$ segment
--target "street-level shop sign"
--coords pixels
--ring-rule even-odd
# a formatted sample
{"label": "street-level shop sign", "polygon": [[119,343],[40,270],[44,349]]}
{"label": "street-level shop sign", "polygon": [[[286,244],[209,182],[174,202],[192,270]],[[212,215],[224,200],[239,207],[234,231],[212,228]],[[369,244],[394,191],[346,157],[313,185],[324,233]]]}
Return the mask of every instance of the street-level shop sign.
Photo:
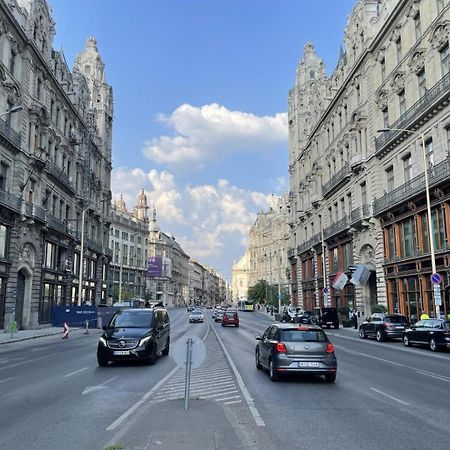
{"label": "street-level shop sign", "polygon": [[442,277],[440,273],[434,272],[430,277],[431,282],[435,285],[439,285],[442,281]]}

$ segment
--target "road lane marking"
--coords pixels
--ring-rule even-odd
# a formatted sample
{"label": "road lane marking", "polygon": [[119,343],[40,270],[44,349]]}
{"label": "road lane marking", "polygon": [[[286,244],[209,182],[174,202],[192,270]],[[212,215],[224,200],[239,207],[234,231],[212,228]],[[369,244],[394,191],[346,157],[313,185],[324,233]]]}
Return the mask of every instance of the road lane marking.
{"label": "road lane marking", "polygon": [[374,388],[370,388],[370,390],[371,390],[390,399],[395,401],[406,406],[410,406],[410,403],[407,402],[390,395],[384,392]]}
{"label": "road lane marking", "polygon": [[84,390],[81,395],[85,395],[89,393],[97,391],[106,388],[106,384],[118,378],[118,376],[115,376],[111,378],[98,385],[87,387]]}
{"label": "road lane marking", "polygon": [[257,408],[255,407],[254,402],[246,387],[242,378],[228,351],[227,350],[224,345],[216,330],[212,327],[214,333],[234,373],[239,386],[243,394],[251,413],[253,416],[257,426],[266,426]]}
{"label": "road lane marking", "polygon": [[5,378],[7,379],[0,380],[0,384],[3,383],[14,380],[14,377],[9,377],[11,378]]}
{"label": "road lane marking", "polygon": [[450,378],[436,374],[429,372],[416,369],[416,372],[423,375],[427,376],[446,382],[450,383]]}
{"label": "road lane marking", "polygon": [[63,376],[65,377],[69,377],[76,374],[88,369],[90,367],[85,367],[80,369],[65,375]]}
{"label": "road lane marking", "polygon": [[206,399],[211,398],[220,397],[234,393],[238,393],[238,390],[234,389],[232,390],[228,390],[226,393],[225,391],[220,393],[204,395],[198,397],[201,399]]}
{"label": "road lane marking", "polygon": [[219,399],[215,399],[216,402],[221,401],[227,400],[231,400],[234,399],[239,398],[239,395],[235,396],[232,396],[224,398]]}
{"label": "road lane marking", "polygon": [[228,405],[240,403],[242,402],[241,400],[238,400],[234,401],[228,401],[223,403],[224,405]]}
{"label": "road lane marking", "polygon": [[46,346],[42,347],[36,347],[30,350],[33,352],[36,352],[46,350],[52,347],[50,346]]}

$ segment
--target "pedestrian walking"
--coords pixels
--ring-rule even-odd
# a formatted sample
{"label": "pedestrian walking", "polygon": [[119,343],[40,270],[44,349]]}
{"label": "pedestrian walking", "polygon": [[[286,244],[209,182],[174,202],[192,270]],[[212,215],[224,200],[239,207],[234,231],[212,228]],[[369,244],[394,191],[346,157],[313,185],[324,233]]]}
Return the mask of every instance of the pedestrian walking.
{"label": "pedestrian walking", "polygon": [[357,312],[355,308],[354,307],[352,314],[352,319],[353,325],[355,329],[358,329]]}

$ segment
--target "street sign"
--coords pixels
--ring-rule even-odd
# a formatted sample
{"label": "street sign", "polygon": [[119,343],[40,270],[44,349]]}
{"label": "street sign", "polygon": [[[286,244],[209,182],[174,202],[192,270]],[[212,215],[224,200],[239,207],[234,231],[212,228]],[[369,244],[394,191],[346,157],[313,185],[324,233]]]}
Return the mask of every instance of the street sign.
{"label": "street sign", "polygon": [[178,366],[182,368],[186,367],[187,362],[186,355],[186,347],[188,339],[192,339],[191,368],[197,368],[201,365],[205,358],[206,354],[206,348],[204,343],[198,336],[194,335],[189,336],[185,336],[177,340],[171,351],[173,357]]}
{"label": "street sign", "polygon": [[322,291],[324,294],[328,294],[329,293],[329,289],[326,287],[325,286],[322,290]]}
{"label": "street sign", "polygon": [[442,301],[441,292],[439,285],[435,284],[433,288],[434,290],[434,302],[436,306],[440,306],[442,305]]}
{"label": "street sign", "polygon": [[431,282],[436,285],[439,285],[442,281],[442,276],[438,273],[433,273],[430,277]]}

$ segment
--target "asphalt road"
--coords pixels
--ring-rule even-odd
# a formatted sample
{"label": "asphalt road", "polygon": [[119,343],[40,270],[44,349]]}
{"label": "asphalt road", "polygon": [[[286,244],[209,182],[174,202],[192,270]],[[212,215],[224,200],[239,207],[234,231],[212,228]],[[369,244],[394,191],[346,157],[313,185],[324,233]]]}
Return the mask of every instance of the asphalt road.
{"label": "asphalt road", "polygon": [[[433,353],[425,349],[404,347],[400,342],[379,343],[369,340],[360,340],[353,330],[331,330],[327,332],[335,346],[338,362],[337,382],[331,385],[316,377],[290,377],[276,383],[271,382],[266,373],[257,370],[254,363],[255,335],[262,334],[271,321],[270,317],[258,312],[242,312],[240,328],[223,327],[209,319],[210,323],[232,360],[230,365],[214,333],[210,332],[205,343],[214,357],[215,368],[208,374],[208,378],[216,376],[229,394],[218,392],[214,381],[201,391],[201,377],[195,380],[200,393],[211,401],[220,400],[227,421],[234,422],[236,426],[223,428],[223,433],[247,432],[247,442],[254,442],[251,448],[306,449],[449,449],[448,426],[450,414],[450,352]],[[175,367],[172,357],[161,357],[154,366],[135,364],[113,364],[106,368],[98,368],[96,360],[96,347],[100,331],[89,334],[72,333],[68,341],[56,336],[0,346],[0,449],[103,449],[113,435],[120,437],[126,448],[147,448],[131,427],[126,435],[126,424],[148,406],[148,410],[166,404],[174,408],[173,400],[182,383],[180,373],[160,383]],[[188,324],[186,310],[172,310],[171,315],[172,344],[188,330],[201,337],[206,335],[208,324]],[[188,416],[178,416],[181,407],[173,411],[167,410],[168,417],[173,417],[172,429],[177,432],[177,420],[184,421]],[[193,408],[189,417],[201,420],[201,406]],[[157,422],[147,418],[145,424],[148,429]],[[215,415],[220,410],[208,408],[204,409]],[[142,398],[147,395],[149,405],[142,404]],[[212,428],[215,421],[209,416]],[[205,312],[210,317],[211,309]]]}

